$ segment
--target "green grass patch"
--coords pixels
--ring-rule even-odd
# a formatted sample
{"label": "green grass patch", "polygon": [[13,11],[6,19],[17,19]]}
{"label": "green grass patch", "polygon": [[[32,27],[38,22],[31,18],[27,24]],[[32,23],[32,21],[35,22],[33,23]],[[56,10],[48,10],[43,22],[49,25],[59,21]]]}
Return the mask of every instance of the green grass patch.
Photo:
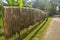
{"label": "green grass patch", "polygon": [[3,27],[3,22],[2,15],[2,11],[0,9],[0,27]]}
{"label": "green grass patch", "polygon": [[[51,20],[53,18],[49,17],[47,22],[46,22],[46,19],[40,25],[37,26],[37,28],[32,32],[24,40],[36,40],[36,39],[39,39],[40,40],[40,37],[41,37],[43,33],[48,27]],[[46,23],[45,22],[46,22]],[[45,25],[44,25],[45,24]]]}
{"label": "green grass patch", "polygon": [[0,25],[2,28],[3,24],[3,20],[1,16],[0,21]]}
{"label": "green grass patch", "polygon": [[1,16],[0,19],[0,27],[3,27],[3,20]]}
{"label": "green grass patch", "polygon": [[2,14],[2,10],[0,8],[0,16]]}
{"label": "green grass patch", "polygon": [[32,40],[36,40],[36,39],[40,40],[43,39],[44,33],[47,29],[48,28],[50,23],[52,19],[53,18],[49,17],[48,20],[42,28],[42,30],[41,28],[37,34],[36,34]]}

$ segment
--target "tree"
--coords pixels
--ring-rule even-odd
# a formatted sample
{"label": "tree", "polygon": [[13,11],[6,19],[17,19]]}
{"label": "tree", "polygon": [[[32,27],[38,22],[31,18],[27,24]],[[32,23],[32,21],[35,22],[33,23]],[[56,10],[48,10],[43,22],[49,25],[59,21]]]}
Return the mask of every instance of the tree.
{"label": "tree", "polygon": [[23,5],[26,5],[28,0],[21,0],[23,1]]}
{"label": "tree", "polygon": [[15,5],[15,0],[6,0],[9,6],[11,6]]}
{"label": "tree", "polygon": [[45,10],[45,5],[47,1],[48,0],[34,0],[32,4],[32,5],[34,8],[38,8],[42,10]]}
{"label": "tree", "polygon": [[18,0],[18,3],[21,8],[23,5],[23,1],[22,0]]}

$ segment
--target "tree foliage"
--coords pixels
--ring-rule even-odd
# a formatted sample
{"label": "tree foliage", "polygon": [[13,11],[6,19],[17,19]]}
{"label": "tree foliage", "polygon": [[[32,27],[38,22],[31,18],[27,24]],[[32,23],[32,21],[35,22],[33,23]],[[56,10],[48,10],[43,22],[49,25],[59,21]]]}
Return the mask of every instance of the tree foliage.
{"label": "tree foliage", "polygon": [[8,4],[8,5],[13,6],[15,4],[15,0],[6,0]]}
{"label": "tree foliage", "polygon": [[23,5],[23,1],[22,0],[18,0],[18,3],[21,8]]}
{"label": "tree foliage", "polygon": [[[58,5],[60,9],[60,0],[49,0],[51,1],[47,0],[30,0],[32,1],[26,0],[6,0],[7,2],[7,4],[6,3],[2,3],[5,5],[9,4],[7,5],[14,6],[16,5],[17,6],[23,7],[21,6],[28,7],[38,8],[45,11],[46,11],[51,14],[55,13],[56,12],[56,8]],[[0,1],[0,6],[2,2],[3,1]],[[28,1],[29,1],[29,2],[28,3]]]}

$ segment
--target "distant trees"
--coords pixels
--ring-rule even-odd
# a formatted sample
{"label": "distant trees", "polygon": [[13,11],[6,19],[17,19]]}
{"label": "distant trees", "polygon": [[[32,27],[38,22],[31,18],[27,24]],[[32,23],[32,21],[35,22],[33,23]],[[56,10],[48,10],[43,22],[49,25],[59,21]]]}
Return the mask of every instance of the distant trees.
{"label": "distant trees", "polygon": [[33,1],[32,5],[34,8],[38,8],[42,10],[44,10],[45,4],[42,0],[36,0],[34,1]]}
{"label": "distant trees", "polygon": [[47,11],[49,14],[50,15],[56,14],[56,10],[58,5],[60,10],[60,0],[36,0],[32,2],[32,7],[41,9],[42,10]]}

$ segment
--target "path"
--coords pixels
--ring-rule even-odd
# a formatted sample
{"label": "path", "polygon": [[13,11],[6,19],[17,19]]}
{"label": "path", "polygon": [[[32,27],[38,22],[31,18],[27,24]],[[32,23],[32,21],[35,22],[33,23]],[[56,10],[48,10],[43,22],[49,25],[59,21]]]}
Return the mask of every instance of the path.
{"label": "path", "polygon": [[53,17],[49,27],[45,33],[44,32],[43,40],[60,40],[60,20],[59,15],[57,15],[53,16]]}

